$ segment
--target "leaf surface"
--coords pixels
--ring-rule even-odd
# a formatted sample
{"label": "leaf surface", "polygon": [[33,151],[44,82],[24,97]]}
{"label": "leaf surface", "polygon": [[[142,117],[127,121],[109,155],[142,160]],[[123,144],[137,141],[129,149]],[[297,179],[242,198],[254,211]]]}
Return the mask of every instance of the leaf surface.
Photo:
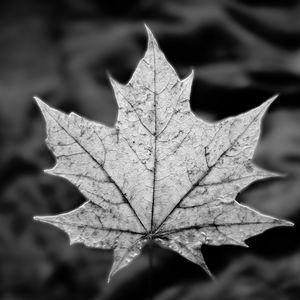
{"label": "leaf surface", "polygon": [[200,119],[191,112],[189,99],[193,77],[193,73],[181,81],[175,71],[166,59],[148,27],[148,45],[146,53],[139,63],[130,81],[125,86],[110,78],[119,108],[117,123],[114,128],[90,121],[73,113],[68,115],[53,108],[36,98],[46,121],[47,129],[47,145],[57,158],[54,168],[46,171],[51,174],[65,178],[74,184],[88,201],[73,211],[55,216],[34,217],[35,219],[54,225],[67,232],[72,243],[83,243],[88,246],[105,249],[114,249],[114,261],[109,278],[122,268],[129,264],[135,256],[139,254],[144,244],[151,239],[179,253],[189,260],[202,266],[206,272],[210,273],[205,263],[200,249],[203,244],[214,245],[228,244],[246,246],[244,240],[275,226],[289,226],[293,223],[264,215],[235,201],[237,194],[253,181],[277,175],[253,164],[252,159],[260,134],[261,121],[273,98],[246,113],[211,124]]}

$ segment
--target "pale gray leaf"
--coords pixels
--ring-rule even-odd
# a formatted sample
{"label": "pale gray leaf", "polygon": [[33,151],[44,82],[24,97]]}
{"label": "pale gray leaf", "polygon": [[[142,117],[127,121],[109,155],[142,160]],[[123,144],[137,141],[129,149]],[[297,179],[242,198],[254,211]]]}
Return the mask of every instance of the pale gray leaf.
{"label": "pale gray leaf", "polygon": [[56,226],[67,232],[72,243],[83,243],[88,246],[105,249],[114,249],[114,261],[109,278],[126,266],[139,254],[143,245],[150,239],[179,253],[189,260],[200,265],[210,275],[200,249],[203,244],[214,245],[231,244],[245,246],[245,240],[275,226],[288,226],[292,223],[261,214],[235,201],[237,194],[255,180],[263,179],[277,174],[264,170],[253,164],[252,159],[260,134],[261,122],[266,111],[275,97],[246,113],[211,124],[199,119],[191,112],[189,100],[193,77],[193,73],[181,81],[175,71],[166,59],[150,30],[146,27],[148,34],[148,45],[146,53],[139,63],[129,82],[125,86],[110,78],[119,108],[118,119],[114,128],[93,122],[72,113],[68,115],[50,107],[40,100],[36,99],[46,120],[47,128],[47,144],[57,159],[55,167],[46,172],[66,178],[76,186],[87,200],[85,204],[71,212],[55,216],[36,217],[36,219]]}

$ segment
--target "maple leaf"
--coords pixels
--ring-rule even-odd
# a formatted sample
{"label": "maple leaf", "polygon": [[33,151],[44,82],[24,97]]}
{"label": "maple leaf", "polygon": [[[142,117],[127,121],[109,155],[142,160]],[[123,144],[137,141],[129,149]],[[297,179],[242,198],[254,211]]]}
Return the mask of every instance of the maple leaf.
{"label": "maple leaf", "polygon": [[248,246],[243,242],[248,238],[276,226],[289,226],[293,223],[264,215],[235,201],[237,194],[253,181],[276,175],[253,164],[251,160],[259,137],[262,118],[274,98],[267,101],[260,106],[245,113],[213,124],[205,122],[194,115],[191,111],[189,102],[193,73],[183,80],[179,79],[175,71],[165,58],[150,30],[146,27],[148,34],[148,48],[127,85],[123,85],[110,78],[119,107],[118,119],[114,128],[90,121],[73,113],[67,115],[48,106],[36,97],[37,102],[45,118],[47,126],[47,144],[56,156],[57,161],[55,167],[45,172],[63,177],[78,187],[87,200],[82,206],[70,212],[54,216],[35,217],[35,219],[57,226],[68,233],[71,243],[83,243],[88,246],[105,249],[114,249],[114,260],[109,278],[122,268],[129,264],[149,239],[177,252],[189,260],[199,265],[210,274],[200,250],[202,244],[215,245],[233,245]]}

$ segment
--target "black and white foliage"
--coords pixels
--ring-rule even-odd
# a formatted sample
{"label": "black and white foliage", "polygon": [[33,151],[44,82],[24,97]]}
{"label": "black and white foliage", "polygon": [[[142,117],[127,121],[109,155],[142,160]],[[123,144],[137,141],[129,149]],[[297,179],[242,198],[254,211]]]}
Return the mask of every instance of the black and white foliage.
{"label": "black and white foliage", "polygon": [[260,106],[236,117],[229,118],[213,124],[205,122],[194,115],[190,110],[189,99],[193,74],[183,80],[179,79],[173,67],[169,64],[148,27],[148,48],[128,84],[123,85],[111,79],[119,108],[118,120],[114,128],[90,121],[72,113],[68,115],[50,107],[40,100],[36,99],[46,120],[47,128],[47,144],[57,158],[56,166],[46,172],[69,179],[88,200],[81,206],[73,211],[55,216],[34,217],[35,219],[54,225],[67,232],[72,243],[83,243],[88,246],[105,249],[114,249],[114,261],[109,278],[122,268],[129,264],[149,239],[177,252],[189,260],[200,265],[209,273],[201,253],[201,245],[222,245],[226,244],[246,246],[244,240],[275,226],[289,226],[293,223],[264,215],[235,201],[237,194],[253,181],[277,175],[255,166],[251,160],[259,137],[262,118],[273,99],[268,100]]}

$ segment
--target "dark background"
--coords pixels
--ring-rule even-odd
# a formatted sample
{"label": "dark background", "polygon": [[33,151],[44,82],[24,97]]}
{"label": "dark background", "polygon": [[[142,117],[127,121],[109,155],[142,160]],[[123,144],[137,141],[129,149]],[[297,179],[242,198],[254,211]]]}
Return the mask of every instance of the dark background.
{"label": "dark background", "polygon": [[53,166],[54,158],[45,145],[45,126],[43,118],[32,97],[37,95],[53,106],[68,112],[73,111],[91,119],[113,125],[118,110],[107,77],[107,70],[119,81],[126,83],[146,48],[146,35],[143,23],[147,23],[155,34],[163,51],[182,77],[195,70],[191,101],[193,110],[203,118],[213,121],[245,111],[261,103],[274,94],[281,94],[268,112],[263,125],[263,134],[255,156],[255,162],[263,167],[288,174],[285,178],[255,183],[239,195],[238,200],[262,212],[295,222],[296,227],[273,229],[248,240],[249,249],[234,246],[202,247],[208,265],[218,280],[213,283],[200,267],[188,262],[173,252],[154,247],[154,273],[152,277],[152,292],[157,300],[236,299],[300,299],[300,131],[300,2],[293,0],[237,0],[233,1],[165,0],[90,0],[86,1],[2,0],[0,6],[0,282],[0,300],[30,300],[149,299],[148,248],[128,267],[115,276],[110,284],[105,284],[112,262],[112,252],[88,248],[82,245],[69,246],[68,235],[55,228],[32,220],[33,215],[49,215],[66,212],[85,202],[76,188],[63,179],[44,174],[41,170]]}

